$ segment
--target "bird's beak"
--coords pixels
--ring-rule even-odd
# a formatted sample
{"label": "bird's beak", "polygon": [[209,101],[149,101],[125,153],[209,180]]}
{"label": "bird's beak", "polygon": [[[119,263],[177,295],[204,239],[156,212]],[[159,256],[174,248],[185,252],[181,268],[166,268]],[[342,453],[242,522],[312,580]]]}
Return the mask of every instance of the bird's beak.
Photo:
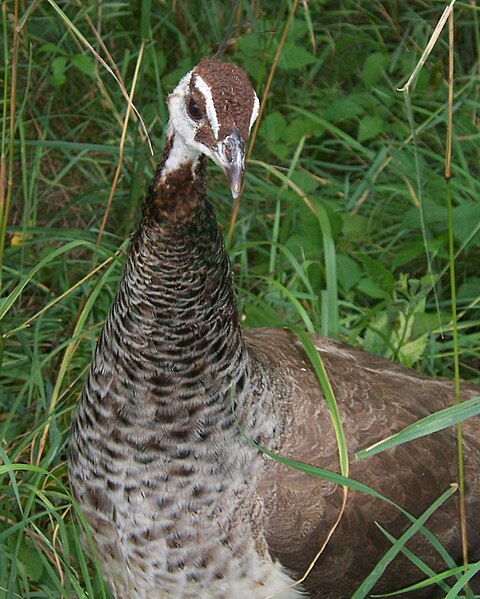
{"label": "bird's beak", "polygon": [[231,134],[218,143],[216,152],[214,152],[214,160],[224,171],[230,183],[231,192],[234,199],[239,196],[243,186],[245,167],[244,163],[245,155],[245,143],[240,134],[237,128],[234,128]]}
{"label": "bird's beak", "polygon": [[244,174],[244,165],[243,158],[241,163],[233,163],[224,169],[229,180],[231,191],[232,196],[235,200],[239,196],[243,186]]}

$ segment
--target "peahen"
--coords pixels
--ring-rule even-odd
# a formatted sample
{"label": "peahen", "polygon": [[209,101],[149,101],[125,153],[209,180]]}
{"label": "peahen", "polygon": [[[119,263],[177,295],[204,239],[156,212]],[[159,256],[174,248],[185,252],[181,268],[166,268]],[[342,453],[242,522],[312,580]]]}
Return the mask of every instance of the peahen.
{"label": "peahen", "polygon": [[[348,599],[391,544],[375,523],[397,537],[410,525],[408,519],[390,505],[359,492],[350,491],[344,516],[313,570],[301,586],[287,588],[301,576],[325,540],[340,511],[343,489],[267,458],[253,443],[306,463],[338,471],[338,451],[330,416],[316,376],[300,342],[291,332],[279,329],[240,329],[231,269],[213,209],[206,199],[206,162],[209,157],[226,172],[234,198],[239,195],[243,183],[245,146],[258,113],[259,101],[245,73],[234,65],[206,58],[182,78],[168,100],[170,115],[165,149],[143,204],[143,218],[132,240],[123,277],[97,345],[95,355],[73,420],[69,451],[69,476],[74,495],[90,527],[105,580],[118,599],[261,599],[272,596]],[[448,429],[356,463],[353,453],[454,402],[453,384],[424,377],[396,364],[326,338],[311,336],[326,366],[338,404],[352,460],[350,475],[397,502],[417,516],[457,479],[455,430]],[[475,417],[464,424],[466,503],[471,560],[480,560],[480,421]],[[427,524],[458,563],[462,563],[457,493],[429,519]],[[405,556],[398,556],[387,568],[374,591],[392,591],[426,576]],[[418,533],[407,547],[437,572],[449,568],[425,537]],[[414,597],[435,596],[435,587],[417,591]],[[479,394],[479,388],[464,386],[465,399]]]}

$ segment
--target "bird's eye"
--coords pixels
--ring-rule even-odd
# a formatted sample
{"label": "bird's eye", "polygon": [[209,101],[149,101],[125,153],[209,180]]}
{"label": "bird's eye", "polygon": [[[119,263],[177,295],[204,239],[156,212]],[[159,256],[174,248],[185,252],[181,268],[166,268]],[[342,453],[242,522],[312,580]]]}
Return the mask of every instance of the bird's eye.
{"label": "bird's eye", "polygon": [[190,98],[189,102],[188,103],[188,112],[190,116],[192,119],[197,121],[202,119],[203,117],[203,113],[202,109],[199,105],[193,98]]}

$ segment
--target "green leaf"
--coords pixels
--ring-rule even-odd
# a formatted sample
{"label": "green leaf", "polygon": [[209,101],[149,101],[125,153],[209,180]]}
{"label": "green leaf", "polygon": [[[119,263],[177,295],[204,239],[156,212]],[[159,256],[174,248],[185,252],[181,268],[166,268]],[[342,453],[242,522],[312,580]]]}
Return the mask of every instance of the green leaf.
{"label": "green leaf", "polygon": [[347,97],[339,97],[331,101],[322,112],[322,117],[329,121],[343,121],[358,116],[365,111],[354,96],[349,96]]}
{"label": "green leaf", "polygon": [[95,71],[93,59],[89,55],[85,54],[76,54],[72,59],[72,64],[79,70],[86,75],[91,78],[95,78]]}
{"label": "green leaf", "polygon": [[[380,300],[385,298],[385,294],[383,290],[373,281],[368,277],[360,280],[356,288],[356,289],[370,298]],[[374,351],[372,350],[369,349],[369,351]]]}
{"label": "green leaf", "polygon": [[25,575],[33,582],[37,582],[41,579],[44,569],[42,561],[36,549],[33,547],[31,542],[26,541],[21,543],[17,553],[18,564],[23,570]]}
{"label": "green leaf", "polygon": [[313,54],[301,46],[297,46],[294,42],[288,40],[285,44],[278,63],[278,68],[282,70],[290,70],[299,69],[315,62],[317,59]]}
{"label": "green leaf", "polygon": [[[424,217],[427,224],[433,223],[435,222],[446,223],[448,217],[446,207],[425,196],[422,201],[423,203]],[[412,208],[406,212],[401,222],[401,226],[407,228],[421,228],[420,213],[420,208]]]}
{"label": "green leaf", "polygon": [[362,272],[358,264],[349,256],[345,254],[337,254],[337,275],[339,283],[343,290],[348,291],[354,287],[359,281],[362,275]]}
{"label": "green leaf", "polygon": [[303,136],[320,136],[325,132],[325,128],[312,120],[307,118],[296,118],[289,123],[283,135],[283,139],[288,143],[297,144]]}
{"label": "green leaf", "polygon": [[399,352],[399,356],[402,363],[407,365],[412,366],[422,358],[424,354],[428,341],[429,337],[429,333],[426,333],[401,345]]}
{"label": "green leaf", "polygon": [[305,231],[300,233],[296,233],[290,236],[286,242],[287,248],[300,260],[313,260],[318,257],[321,250],[321,240],[318,234],[315,237],[315,232],[311,235],[305,235]]}
{"label": "green leaf", "polygon": [[364,216],[359,214],[347,213],[343,215],[342,234],[346,241],[350,243],[363,243],[371,241],[370,228],[371,230],[371,221]]}
{"label": "green leaf", "polygon": [[301,190],[307,194],[311,193],[318,188],[318,182],[315,178],[311,176],[305,171],[295,170],[291,175],[291,179]]}
{"label": "green leaf", "polygon": [[[308,25],[304,19],[294,18],[292,21],[291,26],[289,32],[289,38],[295,40],[304,40],[309,31]],[[271,22],[273,27],[275,25]]]}
{"label": "green leaf", "polygon": [[262,123],[260,127],[260,134],[268,143],[273,142],[277,142],[281,140],[287,124],[284,116],[280,112],[276,111],[266,116]]}
{"label": "green leaf", "polygon": [[391,332],[391,326],[386,312],[381,312],[369,325],[369,326],[365,333],[364,344],[364,349],[372,353],[385,356],[390,349],[390,345],[389,341]]}
{"label": "green leaf", "polygon": [[66,79],[64,72],[67,61],[66,57],[62,56],[58,56],[52,60],[52,71],[53,83],[56,87],[60,87],[65,83]]}
{"label": "green leaf", "polygon": [[392,262],[392,270],[396,270],[397,268],[415,260],[419,257],[425,254],[425,246],[421,240],[416,239],[411,241],[405,241],[401,248],[397,248],[395,256]]}
{"label": "green leaf", "polygon": [[359,126],[358,133],[357,137],[359,142],[374,138],[380,134],[385,132],[385,120],[378,116],[369,116],[367,115],[360,120]]}
{"label": "green leaf", "polygon": [[50,54],[63,54],[62,47],[58,45],[51,42],[48,42],[44,44],[39,47],[40,52],[44,52]]}
{"label": "green leaf", "polygon": [[415,335],[419,336],[423,335],[427,333],[429,334],[440,326],[441,322],[447,325],[452,315],[448,314],[439,313],[435,312],[436,313],[424,313],[414,314],[414,321],[413,328]]}
{"label": "green leaf", "polygon": [[457,292],[457,299],[460,301],[472,301],[476,298],[480,297],[480,280],[476,277],[470,277],[460,286]]}
{"label": "green leaf", "polygon": [[480,243],[478,233],[480,229],[480,202],[475,204],[466,204],[458,206],[453,209],[453,230],[454,236],[461,244],[478,246]]}
{"label": "green leaf", "polygon": [[280,142],[270,142],[268,146],[271,152],[275,155],[282,160],[284,160],[291,155],[291,146],[282,141]]}
{"label": "green leaf", "polygon": [[394,288],[394,278],[390,270],[389,270],[378,261],[366,254],[362,254],[360,258],[362,261],[365,271],[370,279],[384,292],[384,295],[392,296]]}
{"label": "green leaf", "polygon": [[363,69],[362,78],[366,86],[373,86],[382,78],[385,69],[388,63],[388,58],[385,54],[377,52],[369,55],[365,61]]}

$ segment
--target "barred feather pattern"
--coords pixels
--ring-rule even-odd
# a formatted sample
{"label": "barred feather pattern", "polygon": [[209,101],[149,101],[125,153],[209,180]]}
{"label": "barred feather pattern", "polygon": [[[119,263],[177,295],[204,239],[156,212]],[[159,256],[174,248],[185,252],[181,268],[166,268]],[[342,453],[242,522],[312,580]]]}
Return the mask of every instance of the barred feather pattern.
{"label": "barred feather pattern", "polygon": [[[205,156],[217,162],[229,177],[233,194],[240,190],[244,146],[259,105],[248,79],[236,67],[205,59],[183,78],[169,98],[170,119],[165,150],[143,206],[143,219],[133,239],[122,281],[100,337],[79,405],[73,419],[69,455],[69,474],[72,489],[90,529],[103,575],[117,599],[237,599],[296,598],[303,596],[279,563],[300,578],[334,528],[343,502],[342,489],[279,463],[269,462],[247,440],[247,436],[279,454],[333,471],[339,470],[337,440],[316,375],[302,345],[291,332],[271,328],[240,331],[230,265],[212,209],[205,200]],[[447,429],[361,461],[355,460],[354,453],[455,402],[453,384],[429,379],[384,359],[315,335],[312,339],[323,360],[341,414],[353,478],[388,496],[412,514],[419,515],[457,478],[455,430]],[[358,588],[391,545],[376,523],[398,539],[410,524],[390,504],[352,491],[340,523],[304,584],[312,599],[346,599]],[[464,472],[470,561],[480,560],[480,422],[478,417],[463,423]],[[431,515],[428,525],[459,564],[462,552],[455,499]],[[417,581],[424,575],[407,557],[397,556],[372,591],[388,593]],[[437,573],[445,569],[444,557],[420,534],[410,541],[408,549]],[[480,395],[478,386],[462,385],[462,399]],[[436,596],[432,587],[415,591],[415,597]],[[228,161],[226,148],[236,152],[236,162]],[[192,99],[197,112],[187,116]],[[472,587],[480,593],[479,580]]]}
{"label": "barred feather pattern", "polygon": [[[272,391],[247,353],[239,330],[230,266],[212,208],[201,197],[189,218],[180,222],[152,219],[148,209],[137,234],[133,238],[124,275],[99,341],[72,428],[69,460],[71,485],[92,532],[104,575],[118,597],[261,597],[291,582],[272,561],[260,531],[262,527],[262,504],[252,496],[252,482],[262,461],[243,436],[243,432],[258,441],[271,444],[276,422]],[[299,596],[292,591],[282,597]]]}

